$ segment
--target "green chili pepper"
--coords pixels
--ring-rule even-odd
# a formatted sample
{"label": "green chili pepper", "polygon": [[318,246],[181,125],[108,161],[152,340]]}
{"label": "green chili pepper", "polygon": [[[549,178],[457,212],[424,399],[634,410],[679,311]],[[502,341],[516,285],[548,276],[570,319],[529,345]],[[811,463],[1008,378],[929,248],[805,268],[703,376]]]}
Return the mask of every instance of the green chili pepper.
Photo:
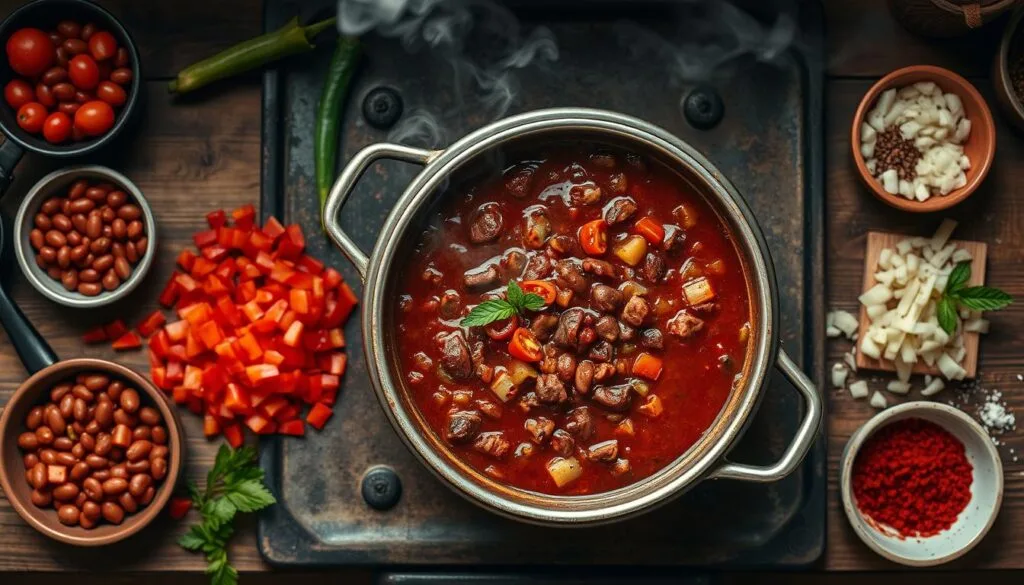
{"label": "green chili pepper", "polygon": [[218,54],[198,62],[180,71],[175,79],[169,82],[169,92],[181,94],[193,91],[215,81],[239,74],[291,55],[311,51],[315,46],[309,41],[322,31],[334,26],[336,19],[332,18],[303,27],[298,24],[298,18],[294,18],[280,29],[245,41],[227,49]]}
{"label": "green chili pepper", "polygon": [[326,75],[318,107],[315,131],[314,151],[316,182],[321,212],[322,215],[328,194],[335,179],[338,144],[338,137],[343,107],[350,80],[358,62],[360,47],[358,39],[353,37],[344,37],[339,39]]}

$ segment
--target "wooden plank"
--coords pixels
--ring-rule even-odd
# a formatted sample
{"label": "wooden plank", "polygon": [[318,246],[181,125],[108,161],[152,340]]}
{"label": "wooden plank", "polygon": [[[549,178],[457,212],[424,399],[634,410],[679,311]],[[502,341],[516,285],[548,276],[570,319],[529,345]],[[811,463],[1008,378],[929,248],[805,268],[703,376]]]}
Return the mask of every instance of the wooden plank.
{"label": "wooden plank", "polygon": [[[135,133],[105,156],[105,162],[137,183],[154,209],[158,221],[159,255],[144,283],[123,302],[98,310],[80,311],[56,305],[37,294],[17,268],[12,266],[8,289],[28,317],[61,357],[89,356],[114,360],[142,372],[149,372],[145,351],[117,353],[104,344],[84,347],[79,338],[87,328],[120,317],[132,326],[156,306],[156,298],[171,272],[177,251],[191,243],[191,233],[205,228],[205,212],[218,207],[231,208],[258,201],[260,156],[260,97],[257,85],[228,84],[214,99],[173,103],[160,82],[147,83],[145,115]],[[99,552],[59,546],[33,530],[18,517],[5,498],[0,498],[0,572],[69,570],[92,571],[202,571],[206,561],[181,549],[175,541],[187,528],[187,523],[175,524],[165,518],[135,540]],[[183,421],[189,445],[187,476],[192,479],[203,478],[220,443],[204,439],[201,418],[184,412]],[[13,214],[22,194],[45,173],[62,164],[29,155],[18,168],[16,181],[0,205],[5,214]],[[231,546],[232,562],[242,570],[262,570],[266,568],[257,550],[254,518],[245,520]],[[0,407],[27,375],[5,334],[0,332]]]}
{"label": "wooden plank", "polygon": [[[876,284],[874,276],[878,271],[878,261],[881,251],[887,248],[895,250],[897,243],[912,236],[900,234],[871,231],[867,235],[862,292],[866,291]],[[949,241],[972,254],[970,286],[978,286],[984,284],[987,248],[986,244],[982,242],[951,240]],[[974,332],[967,332],[963,334],[966,353],[962,365],[967,372],[966,378],[971,379],[976,378],[980,334]],[[873,359],[858,351],[856,355],[856,362],[858,369],[868,369],[892,372],[896,371],[892,361],[884,359]],[[865,306],[860,306],[858,340],[863,339],[871,325]],[[918,361],[911,370],[915,374],[940,375],[938,366],[929,366],[923,361]]]}
{"label": "wooden plank", "polygon": [[[1024,196],[1024,167],[1015,163],[1024,159],[1024,143],[997,117],[998,133],[997,160],[983,185],[968,201],[943,213],[926,216],[897,212],[872,196],[860,182],[850,156],[848,124],[861,97],[871,84],[871,80],[838,80],[830,83],[827,99],[827,171],[828,197],[826,254],[829,308],[858,311],[857,297],[861,289],[867,233],[872,229],[898,233],[928,233],[946,216],[960,221],[956,233],[963,239],[988,243],[987,283],[1022,299],[1024,294]],[[863,400],[853,400],[847,391],[834,391],[829,394],[828,416],[829,456],[828,536],[824,566],[830,570],[846,571],[895,570],[899,567],[870,551],[856,536],[844,516],[837,487],[839,457],[851,434],[877,412]],[[1004,465],[1005,491],[1001,513],[992,531],[968,557],[943,568],[948,570],[1024,568],[1024,500],[1024,458],[1013,459],[1024,450],[1024,424],[1021,430],[1001,436],[999,448]],[[1008,407],[1024,417],[1024,382],[1016,377],[1024,374],[1024,332],[1017,325],[1024,320],[1024,305],[1016,303],[1004,311],[989,313],[993,329],[981,345],[977,381],[980,387],[1001,389]],[[973,416],[981,396],[978,392],[964,394],[967,404],[961,402],[960,395],[948,388],[933,399],[954,402]],[[839,339],[828,344],[828,364],[839,361],[852,344]],[[888,377],[866,378],[872,390],[883,390]],[[993,99],[990,90],[980,88],[986,99]]]}
{"label": "wooden plank", "polygon": [[[250,0],[176,0],[172,3],[141,0],[97,0],[97,2],[116,16],[130,32],[138,46],[141,56],[143,75],[148,79],[173,77],[181,68],[262,32],[262,17],[261,2]],[[6,15],[23,4],[26,0],[0,0],[0,14]]]}

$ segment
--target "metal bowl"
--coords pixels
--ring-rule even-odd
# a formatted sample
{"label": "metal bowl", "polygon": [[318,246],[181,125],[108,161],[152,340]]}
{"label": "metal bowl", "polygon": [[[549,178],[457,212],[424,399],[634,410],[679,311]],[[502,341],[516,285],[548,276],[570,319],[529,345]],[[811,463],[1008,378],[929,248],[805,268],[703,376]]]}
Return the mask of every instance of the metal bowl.
{"label": "metal bowl", "polygon": [[1007,120],[1011,122],[1019,131],[1024,131],[1024,103],[1013,87],[1010,57],[1024,58],[1024,55],[1011,55],[1015,48],[1015,44],[1023,42],[1019,37],[1021,29],[1021,24],[1024,19],[1024,7],[1014,12],[1004,30],[998,50],[995,54],[992,73],[993,83],[998,103]]}
{"label": "metal bowl", "polygon": [[[331,189],[324,215],[328,234],[354,264],[365,282],[362,320],[368,369],[377,397],[395,430],[414,454],[452,489],[482,507],[510,518],[544,525],[579,526],[612,522],[643,513],[667,502],[706,479],[732,479],[761,482],[778,481],[797,467],[813,441],[821,420],[821,400],[811,382],[778,346],[778,291],[769,253],[753,215],[735,188],[696,150],[664,130],[644,121],[613,112],[579,108],[562,108],[536,111],[504,119],[473,132],[445,150],[431,151],[390,144],[371,145],[355,155]],[[741,377],[716,419],[700,441],[660,471],[629,486],[607,492],[575,496],[548,495],[509,486],[480,473],[461,460],[430,427],[412,399],[397,359],[393,323],[397,284],[426,217],[436,206],[453,177],[498,167],[510,151],[518,154],[536,152],[538,145],[561,141],[609,146],[636,152],[670,168],[705,197],[732,235],[746,275],[753,330]],[[723,458],[742,434],[758,405],[773,365],[789,378],[807,402],[804,418],[793,441],[777,463],[764,467],[725,462]],[[374,161],[388,158],[426,165],[394,205],[369,259],[339,226],[338,214],[362,172]]]}
{"label": "metal bowl", "polygon": [[[142,193],[128,178],[113,169],[96,165],[86,165],[65,168],[46,175],[30,189],[21,202],[14,223],[14,246],[18,263],[29,282],[44,296],[57,303],[76,308],[94,308],[111,304],[125,297],[141,283],[152,264],[157,244],[157,232],[154,214]],[[65,196],[70,185],[81,178],[110,182],[128,193],[142,210],[148,243],[145,254],[135,266],[129,278],[112,291],[104,291],[97,296],[91,297],[66,290],[60,282],[51,278],[35,261],[35,253],[29,240],[29,235],[34,226],[34,217],[45,200],[52,196]]]}
{"label": "metal bowl", "polygon": [[[0,418],[0,486],[14,510],[30,525],[43,534],[58,541],[77,546],[100,546],[117,542],[137,533],[156,519],[172,495],[184,469],[186,442],[180,419],[164,393],[158,389],[145,377],[121,365],[105,360],[80,358],[56,362],[38,371],[19,386],[10,398]],[[80,372],[103,372],[126,382],[140,392],[146,401],[159,410],[168,432],[169,457],[167,474],[149,505],[136,513],[128,515],[120,525],[104,523],[88,530],[79,526],[67,526],[60,523],[55,510],[38,508],[30,500],[32,489],[26,480],[22,453],[17,444],[17,438],[24,430],[24,421],[30,409],[45,401],[51,388],[60,382]]]}
{"label": "metal bowl", "polygon": [[[985,430],[968,415],[956,408],[944,404],[925,401],[902,403],[876,415],[853,434],[844,449],[840,463],[840,485],[843,507],[847,518],[857,534],[866,545],[880,555],[895,562],[916,567],[934,566],[951,561],[965,554],[984,538],[997,517],[1003,494],[1003,469],[999,454]],[[860,449],[868,438],[888,424],[908,418],[920,418],[939,425],[963,443],[967,457],[973,467],[972,497],[970,502],[950,529],[927,538],[902,538],[889,528],[878,525],[863,516],[857,506],[852,489],[852,468]]]}

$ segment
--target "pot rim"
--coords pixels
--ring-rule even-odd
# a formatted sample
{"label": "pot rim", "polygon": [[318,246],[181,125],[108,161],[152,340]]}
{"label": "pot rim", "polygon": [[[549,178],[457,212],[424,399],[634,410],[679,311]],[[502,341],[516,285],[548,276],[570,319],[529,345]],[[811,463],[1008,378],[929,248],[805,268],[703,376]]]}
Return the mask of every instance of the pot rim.
{"label": "pot rim", "polygon": [[[397,201],[382,228],[366,270],[363,316],[364,349],[374,390],[388,418],[408,447],[432,472],[468,499],[504,516],[546,525],[589,525],[613,521],[647,511],[690,488],[714,469],[744,430],[756,406],[779,349],[776,337],[778,312],[775,275],[766,243],[749,208],[737,191],[709,161],[684,142],[660,128],[636,118],[612,112],[582,108],[558,108],[530,112],[500,120],[471,133],[444,150],[434,153]],[[703,439],[653,475],[616,490],[581,496],[550,495],[514,488],[491,479],[452,456],[446,457],[415,422],[417,413],[409,412],[403,400],[403,385],[392,377],[385,329],[387,299],[385,290],[401,237],[431,197],[451,173],[483,153],[509,140],[557,130],[599,133],[624,141],[643,143],[644,148],[672,161],[671,167],[687,167],[701,184],[696,185],[722,220],[726,222],[744,262],[755,327],[745,377],[732,411],[727,412],[734,399],[729,399]]]}

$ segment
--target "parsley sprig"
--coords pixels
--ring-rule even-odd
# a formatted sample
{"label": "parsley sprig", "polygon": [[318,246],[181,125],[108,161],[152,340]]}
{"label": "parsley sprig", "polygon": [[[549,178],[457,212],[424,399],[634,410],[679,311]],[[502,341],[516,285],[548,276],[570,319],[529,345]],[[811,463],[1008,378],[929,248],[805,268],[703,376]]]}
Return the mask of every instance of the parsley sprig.
{"label": "parsley sprig", "polygon": [[525,293],[515,281],[509,281],[506,290],[506,298],[487,300],[473,308],[469,314],[459,323],[463,326],[467,327],[487,325],[492,322],[507,319],[517,314],[521,316],[527,311],[538,311],[544,307],[545,303],[542,297],[533,293]]}
{"label": "parsley sprig", "polygon": [[938,301],[937,310],[937,318],[940,325],[946,333],[952,335],[956,330],[959,323],[958,306],[977,311],[992,311],[1002,309],[1012,303],[1013,299],[1008,293],[996,288],[984,286],[965,286],[971,277],[971,261],[964,261],[957,264],[951,272],[944,292]]}
{"label": "parsley sprig", "polygon": [[264,472],[256,462],[256,450],[250,446],[235,450],[226,445],[222,445],[208,474],[206,487],[201,491],[194,482],[189,482],[187,490],[195,508],[202,515],[202,522],[193,526],[178,541],[181,546],[189,551],[205,553],[208,563],[206,573],[210,575],[211,585],[236,585],[238,576],[237,570],[229,564],[227,553],[227,544],[235,531],[232,522],[237,513],[255,512],[275,503],[275,498],[263,484]]}

